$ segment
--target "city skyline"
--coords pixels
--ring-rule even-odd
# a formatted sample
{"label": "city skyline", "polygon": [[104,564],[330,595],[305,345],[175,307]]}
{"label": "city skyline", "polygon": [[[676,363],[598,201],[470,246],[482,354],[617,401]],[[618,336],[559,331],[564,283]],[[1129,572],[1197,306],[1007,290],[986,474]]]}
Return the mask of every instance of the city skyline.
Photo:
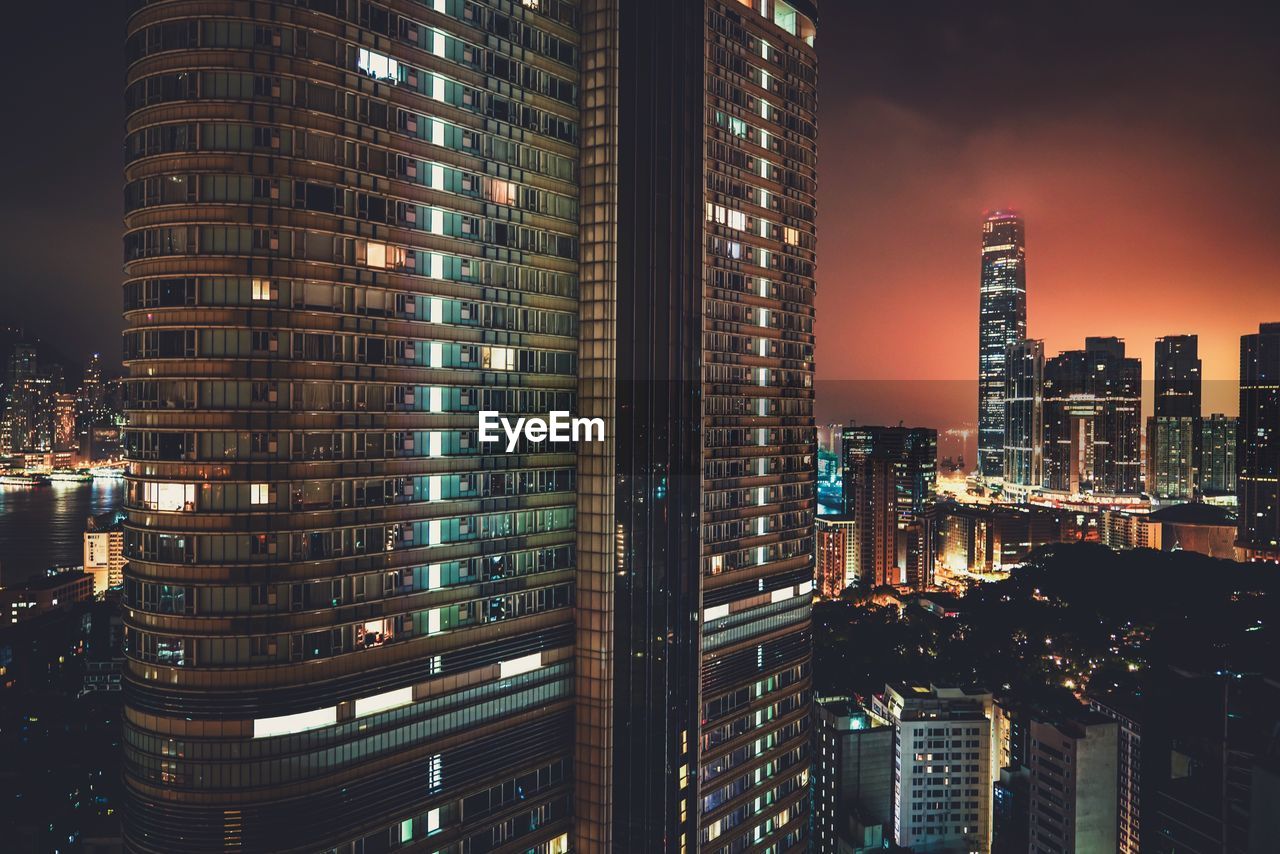
{"label": "city skyline", "polygon": [[[6,850],[146,854],[870,854],[886,850],[938,854],[1271,854],[1280,835],[1280,571],[1280,162],[1272,142],[1280,131],[1280,11],[1103,3],[874,4],[858,0],[123,0],[71,16],[54,62],[23,41],[13,57],[41,86],[13,87],[18,130],[0,141],[14,172],[0,217],[11,260],[0,284],[0,751],[11,759],[0,807]],[[14,24],[40,33],[42,4],[18,2]]]}
{"label": "city skyline", "polygon": [[[829,163],[820,191],[817,380],[974,380],[977,246],[982,210],[1009,205],[1027,216],[1029,334],[1044,340],[1046,356],[1071,348],[1086,336],[1119,336],[1147,363],[1156,337],[1187,332],[1200,335],[1208,407],[1214,406],[1214,383],[1236,381],[1239,339],[1263,319],[1280,317],[1280,247],[1265,239],[1280,226],[1280,213],[1267,203],[1280,179],[1265,142],[1276,118],[1264,105],[1280,74],[1265,58],[1277,45],[1276,9],[1197,8],[1194,17],[1173,9],[1153,21],[1136,9],[1107,7],[1108,30],[1083,36],[1089,14],[996,4],[977,11],[966,8],[879,9],[868,4],[832,3],[824,12],[824,34],[849,48],[824,57],[825,91],[819,109]],[[51,66],[49,85],[83,93],[82,133],[67,139],[12,135],[1,143],[6,161],[27,163],[0,204],[8,266],[0,287],[14,323],[65,350],[66,361],[78,365],[93,351],[119,354],[121,184],[118,177],[124,55],[116,41],[98,37],[119,24],[113,4],[90,4],[64,33],[91,76],[70,63]],[[902,300],[926,307],[915,320],[923,330],[913,347],[900,347],[874,319]],[[872,387],[872,405],[903,412],[928,404],[933,393],[913,386]],[[19,111],[52,122],[60,105],[34,89],[15,91]],[[1010,69],[1009,98],[989,100],[982,81],[999,68]],[[51,255],[35,247],[70,229],[77,251]],[[41,65],[36,44],[20,44],[13,61],[25,67]],[[1089,310],[1089,298],[1114,302],[1108,317]],[[16,16],[36,27],[40,9],[22,6]],[[1234,245],[1230,267],[1219,266],[1218,245]],[[79,199],[71,225],[66,225],[68,193]],[[1234,299],[1218,299],[1228,275]]]}

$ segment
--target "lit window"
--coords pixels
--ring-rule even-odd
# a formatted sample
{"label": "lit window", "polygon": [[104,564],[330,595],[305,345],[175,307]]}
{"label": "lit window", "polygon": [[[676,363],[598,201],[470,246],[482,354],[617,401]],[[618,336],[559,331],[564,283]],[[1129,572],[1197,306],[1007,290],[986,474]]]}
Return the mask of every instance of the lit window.
{"label": "lit window", "polygon": [[389,641],[393,638],[392,620],[387,618],[355,624],[355,640],[357,648],[366,648],[380,646]]}
{"label": "lit window", "polygon": [[253,737],[258,738],[297,733],[312,729],[337,724],[337,706],[317,710],[270,718],[255,719],[253,723]]}
{"label": "lit window", "polygon": [[270,280],[256,278],[252,280],[252,299],[256,301],[268,301],[274,298],[272,292],[273,288]]}
{"label": "lit window", "polygon": [[395,80],[398,76],[398,64],[395,60],[376,52],[361,48],[358,54],[357,66],[360,71],[378,80]]}
{"label": "lit window", "polygon": [[194,510],[195,485],[191,484],[146,482],[144,486],[144,493],[143,498],[146,509],[157,511],[182,512],[189,512]]}
{"label": "lit window", "polygon": [[797,14],[794,8],[782,0],[775,0],[774,13],[774,23],[790,34],[795,35],[797,30]]}
{"label": "lit window", "polygon": [[270,503],[270,488],[269,484],[261,483],[256,484],[252,484],[250,488],[250,501],[252,505],[265,505]]}
{"label": "lit window", "polygon": [[505,347],[482,347],[481,352],[481,360],[483,369],[498,370],[512,370],[515,366],[515,352],[513,348]]}

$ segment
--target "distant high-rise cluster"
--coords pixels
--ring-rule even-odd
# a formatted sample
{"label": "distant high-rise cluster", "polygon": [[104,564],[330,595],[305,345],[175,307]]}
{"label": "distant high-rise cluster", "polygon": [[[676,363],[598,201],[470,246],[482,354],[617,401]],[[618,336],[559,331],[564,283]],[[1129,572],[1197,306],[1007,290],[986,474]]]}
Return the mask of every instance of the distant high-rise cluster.
{"label": "distant high-rise cluster", "polygon": [[[1202,369],[1196,334],[1168,335],[1156,340],[1154,366],[1155,405],[1151,417],[1142,420],[1142,361],[1126,353],[1125,341],[1112,337],[1087,337],[1084,348],[1047,356],[1041,340],[1027,338],[1025,220],[1014,212],[998,211],[987,214],[983,224],[980,314],[978,474],[988,490],[1008,500],[1023,501],[1036,497],[1076,502],[1127,503],[1149,497],[1158,504],[1231,497],[1237,490],[1236,466],[1245,444],[1259,435],[1237,427],[1234,417],[1202,413]],[[1242,356],[1242,382],[1255,367],[1251,357]]]}
{"label": "distant high-rise cluster", "polygon": [[852,560],[858,581],[874,586],[907,584],[920,589],[930,584],[923,557],[922,518],[934,499],[937,476],[937,431],[931,428],[917,428],[877,426],[849,427],[843,430],[842,445],[844,512],[854,523]]}
{"label": "distant high-rise cluster", "polygon": [[1044,416],[1043,489],[1072,496],[1084,493],[1107,496],[1139,495],[1142,491],[1141,446],[1141,362],[1136,358],[1127,357],[1122,339],[1087,337],[1084,349],[1064,352],[1045,361],[1043,395]]}
{"label": "distant high-rise cluster", "polygon": [[49,356],[44,347],[26,338],[18,329],[0,330],[0,433],[0,457],[31,461],[36,467],[64,466],[93,460],[92,428],[96,426],[118,428],[120,416],[111,395],[111,386],[103,382],[97,354],[86,368],[83,382],[78,390],[71,390],[62,364]]}

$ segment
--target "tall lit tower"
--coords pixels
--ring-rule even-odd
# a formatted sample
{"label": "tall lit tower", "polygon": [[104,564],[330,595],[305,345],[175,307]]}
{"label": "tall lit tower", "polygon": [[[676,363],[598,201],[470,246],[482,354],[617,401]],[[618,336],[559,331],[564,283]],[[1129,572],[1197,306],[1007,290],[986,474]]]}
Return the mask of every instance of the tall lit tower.
{"label": "tall lit tower", "polygon": [[1024,340],[1011,345],[1007,351],[1006,374],[1004,457],[1003,479],[1006,494],[1024,497],[1042,485],[1044,352],[1042,340]]}
{"label": "tall lit tower", "polygon": [[1263,323],[1257,333],[1245,335],[1241,338],[1238,437],[1236,454],[1238,503],[1239,507],[1237,545],[1247,559],[1280,561],[1280,323]]}
{"label": "tall lit tower", "polygon": [[525,416],[575,408],[578,308],[579,9],[576,3],[439,0],[265,2],[156,0],[131,4],[127,43],[124,300],[129,473],[126,502],[125,845],[135,852],[343,852],[387,849],[564,851],[571,828],[576,460],[570,447],[524,442],[512,453],[477,441],[477,409]]}
{"label": "tall lit tower", "polygon": [[616,446],[581,445],[578,470],[578,690],[574,852],[582,853],[784,851],[804,842],[808,824],[810,654],[817,454],[813,414],[813,337],[816,177],[816,4],[807,0],[589,0],[584,5],[580,411],[606,418]]}
{"label": "tall lit tower", "polygon": [[1147,492],[1158,498],[1188,501],[1194,494],[1200,462],[1202,440],[1200,426],[1202,390],[1201,360],[1198,355],[1198,339],[1196,335],[1172,335],[1158,338],[1155,343],[1154,378],[1155,383],[1154,412],[1147,425]]}
{"label": "tall lit tower", "polygon": [[1004,471],[1005,405],[1008,348],[1026,337],[1026,284],[1025,223],[1020,213],[1008,210],[988,211],[983,223],[979,323],[979,359],[978,440],[979,472],[984,479],[1000,479]]}
{"label": "tall lit tower", "polygon": [[[128,26],[124,295],[129,474],[126,504],[125,847],[138,852],[477,851],[585,854],[802,850],[807,837],[816,451],[813,411],[816,183],[816,5],[814,0],[286,0],[153,0],[132,3]],[[513,451],[477,441],[478,410],[523,417],[560,409],[606,420],[606,440],[572,447],[524,438]]]}

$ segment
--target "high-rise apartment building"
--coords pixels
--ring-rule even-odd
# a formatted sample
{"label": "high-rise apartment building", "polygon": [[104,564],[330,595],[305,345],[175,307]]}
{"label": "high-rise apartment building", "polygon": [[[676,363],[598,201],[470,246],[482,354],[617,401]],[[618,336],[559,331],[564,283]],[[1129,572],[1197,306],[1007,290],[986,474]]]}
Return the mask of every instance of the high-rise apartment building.
{"label": "high-rise apartment building", "polygon": [[1003,468],[1004,491],[1012,497],[1023,498],[1042,485],[1043,470],[1043,391],[1044,359],[1043,340],[1023,340],[1010,345],[1007,351],[1005,370]]}
{"label": "high-rise apartment building", "polygon": [[916,545],[910,548],[912,524],[921,519],[934,500],[936,484],[937,432],[930,428],[868,426],[845,428],[842,443],[844,513],[855,520],[855,561],[859,578],[874,580],[875,585],[903,583],[908,565],[919,556],[919,536],[914,537]]}
{"label": "high-rise apartment building", "polygon": [[894,727],[894,790],[892,808],[893,842],[914,850],[970,851],[985,854],[991,850],[993,773],[997,760],[992,694],[959,688],[891,685],[873,699],[872,713]]}
{"label": "high-rise apartment building", "polygon": [[1198,418],[1201,413],[1202,389],[1202,364],[1198,354],[1198,336],[1189,334],[1166,336],[1156,339],[1154,367],[1154,412],[1155,416]]}
{"label": "high-rise apartment building", "polygon": [[855,560],[857,525],[854,517],[845,515],[818,515],[815,520],[816,542],[816,561],[815,582],[819,595],[828,598],[838,598],[844,589],[859,580],[858,567]]}
{"label": "high-rise apartment building", "polygon": [[979,343],[978,451],[980,475],[987,479],[999,479],[1004,472],[1005,405],[1008,347],[1026,338],[1026,277],[1025,224],[1021,215],[1015,211],[999,210],[988,212],[983,221],[980,290]]}
{"label": "high-rise apartment building", "polygon": [[76,399],[74,395],[66,392],[58,392],[53,395],[52,404],[52,449],[56,451],[65,451],[74,450],[76,446],[76,416],[75,409]]}
{"label": "high-rise apartment building", "polygon": [[[128,845],[138,851],[353,851],[405,847],[434,851],[788,850],[805,841],[809,763],[809,624],[814,542],[813,352],[816,8],[810,0],[659,0],[360,0],[187,5],[160,0],[136,4],[129,20],[125,304],[130,473],[126,532]],[[606,441],[569,446],[521,439],[512,452],[477,437],[479,410],[522,416],[565,410],[606,420]]]}
{"label": "high-rise apartment building", "polygon": [[14,454],[25,452],[47,452],[53,450],[55,426],[54,409],[54,394],[61,390],[61,369],[56,366],[42,365],[36,348],[19,340],[14,344],[6,366],[6,380],[7,394],[0,429],[4,434],[6,452]]}
{"label": "high-rise apartment building", "polygon": [[1273,677],[1215,662],[1204,668],[1190,663],[1158,669],[1148,675],[1143,687],[1142,760],[1142,851],[1157,854],[1219,854],[1223,852],[1266,854],[1275,850],[1280,827],[1276,806],[1280,801],[1280,780],[1275,733],[1280,730],[1280,686]]}
{"label": "high-rise apartment building", "polygon": [[1200,419],[1192,417],[1155,415],[1148,420],[1147,444],[1148,450],[1148,463],[1147,490],[1153,498],[1188,502],[1195,494],[1199,467]]}
{"label": "high-rise apartment building", "polygon": [[1140,494],[1142,487],[1141,446],[1141,361],[1126,356],[1123,339],[1089,337],[1083,350],[1066,351],[1046,361],[1044,372],[1044,489],[1073,495],[1124,496]]}
{"label": "high-rise apartment building", "polygon": [[1239,525],[1237,543],[1245,559],[1280,561],[1280,323],[1265,323],[1260,326],[1259,332],[1242,336],[1240,357],[1239,420],[1237,436],[1236,467]]}
{"label": "high-rise apartment building", "polygon": [[1029,850],[1032,854],[1059,854],[1063,852],[1117,851],[1118,810],[1118,723],[1099,714],[1083,710],[1063,719],[1033,718],[1029,731],[1030,805]]}
{"label": "high-rise apartment building", "polygon": [[125,541],[127,845],[138,851],[317,851],[431,839],[438,850],[515,845],[539,853],[565,849],[571,828],[576,465],[571,448],[523,443],[511,454],[477,441],[477,410],[527,415],[572,409],[576,387],[580,8],[570,3],[309,1],[304,3],[138,3],[128,20],[125,289],[129,477]]}
{"label": "high-rise apartment building", "polygon": [[124,556],[124,529],[115,513],[88,517],[83,538],[83,569],[93,580],[93,591],[95,595],[103,593],[108,589],[121,587],[123,583],[123,571],[126,562]]}
{"label": "high-rise apartment building", "polygon": [[884,721],[877,719],[849,697],[818,698],[814,704],[813,818],[810,850],[816,854],[862,854],[882,850],[890,838],[894,776],[894,729]]}
{"label": "high-rise apartment building", "polygon": [[1137,854],[1140,850],[1141,828],[1142,774],[1142,728],[1137,704],[1132,700],[1116,697],[1104,696],[1089,699],[1090,710],[1116,722],[1118,745],[1117,778],[1117,822],[1116,854]]}
{"label": "high-rise apartment building", "polygon": [[1201,419],[1200,462],[1198,473],[1198,488],[1201,494],[1209,497],[1222,496],[1236,496],[1236,466],[1237,418],[1219,413],[1214,413]]}
{"label": "high-rise apartment building", "polygon": [[82,454],[89,455],[90,435],[93,427],[114,425],[112,409],[108,402],[109,386],[102,380],[101,355],[94,352],[86,365],[81,386],[76,398],[76,428],[77,440]]}
{"label": "high-rise apartment building", "polygon": [[1155,343],[1154,378],[1154,412],[1147,425],[1147,491],[1155,498],[1187,501],[1195,495],[1200,459],[1201,434],[1200,425],[1202,390],[1201,360],[1198,356],[1198,339],[1196,335],[1176,335],[1158,338]]}

